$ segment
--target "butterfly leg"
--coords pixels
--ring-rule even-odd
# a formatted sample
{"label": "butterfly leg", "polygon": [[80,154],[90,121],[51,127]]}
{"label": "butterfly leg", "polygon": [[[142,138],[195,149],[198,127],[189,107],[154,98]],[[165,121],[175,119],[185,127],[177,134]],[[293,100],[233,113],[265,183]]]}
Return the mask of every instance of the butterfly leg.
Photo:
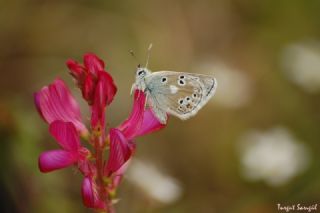
{"label": "butterfly leg", "polygon": [[146,93],[145,97],[146,96],[145,100],[145,104],[144,109],[148,108],[147,107],[148,100],[149,94],[147,91]]}
{"label": "butterfly leg", "polygon": [[133,93],[136,88],[137,88],[135,82],[134,85],[133,83],[130,91],[130,92],[131,97]]}

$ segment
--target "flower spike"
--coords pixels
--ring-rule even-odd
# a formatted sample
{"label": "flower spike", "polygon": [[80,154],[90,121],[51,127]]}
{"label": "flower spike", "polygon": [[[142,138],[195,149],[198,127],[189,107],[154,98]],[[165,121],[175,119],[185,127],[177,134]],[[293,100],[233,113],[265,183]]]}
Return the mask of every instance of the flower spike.
{"label": "flower spike", "polygon": [[[115,213],[113,206],[117,188],[121,182],[124,174],[135,151],[136,147],[134,142],[135,138],[164,128],[166,126],[159,122],[150,109],[146,109],[146,96],[144,92],[139,90],[134,90],[134,100],[132,110],[130,116],[121,124],[116,128],[111,128],[106,133],[106,117],[105,113],[107,106],[111,104],[117,91],[117,88],[111,75],[105,71],[105,64],[99,57],[92,53],[86,53],[83,58],[83,65],[71,59],[66,62],[70,73],[75,80],[76,86],[80,88],[83,98],[89,105],[91,114],[90,121],[91,126],[88,130],[82,121],[79,105],[62,79],[57,79],[51,84],[42,88],[40,91],[34,94],[34,103],[40,115],[45,122],[49,124],[49,131],[52,136],[60,147],[60,149],[51,150],[41,153],[38,160],[38,164],[40,171],[45,173],[75,165],[83,176],[81,191],[84,206],[91,208],[99,212]],[[81,145],[80,137],[88,142],[87,144],[93,152]],[[106,150],[110,150],[106,161],[104,155]]]}

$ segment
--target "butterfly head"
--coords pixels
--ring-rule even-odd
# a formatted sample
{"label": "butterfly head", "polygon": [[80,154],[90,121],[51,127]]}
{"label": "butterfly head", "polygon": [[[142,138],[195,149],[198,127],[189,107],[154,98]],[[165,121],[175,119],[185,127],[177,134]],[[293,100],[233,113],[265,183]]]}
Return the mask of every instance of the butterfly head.
{"label": "butterfly head", "polygon": [[131,95],[135,88],[136,89],[144,91],[146,88],[145,78],[148,74],[152,74],[151,73],[147,68],[142,67],[141,68],[139,64],[136,71],[136,78],[135,82],[132,87],[131,91]]}
{"label": "butterfly head", "polygon": [[151,73],[147,68],[141,67],[139,66],[141,65],[138,65],[136,73],[136,80],[141,80],[145,78],[145,76]]}

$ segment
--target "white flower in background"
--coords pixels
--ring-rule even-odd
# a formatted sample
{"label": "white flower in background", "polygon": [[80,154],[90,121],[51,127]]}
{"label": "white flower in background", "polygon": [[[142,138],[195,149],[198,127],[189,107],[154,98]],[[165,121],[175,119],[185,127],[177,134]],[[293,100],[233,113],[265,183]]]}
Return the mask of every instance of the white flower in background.
{"label": "white flower in background", "polygon": [[309,42],[293,44],[285,48],[283,54],[282,61],[284,68],[285,73],[287,74],[288,78],[296,84],[300,86],[308,92],[316,92],[320,91],[320,43],[313,41],[314,42]]}
{"label": "white flower in background", "polygon": [[297,142],[291,133],[286,128],[278,127],[264,133],[257,131],[252,131],[245,136],[240,144],[241,158],[243,176],[249,180],[264,180],[268,185],[275,186],[283,184],[290,180],[291,178],[305,170],[309,162],[309,152],[303,144]]}
{"label": "white flower in background", "polygon": [[174,202],[180,198],[182,193],[182,188],[175,179],[171,177],[160,172],[155,166],[151,164],[147,164],[137,160],[132,160],[131,164],[128,170],[127,176],[128,180],[139,187],[150,197],[155,200],[164,204],[169,204]]}
{"label": "white flower in background", "polygon": [[218,85],[216,93],[214,98],[213,98],[211,103],[218,104],[224,107],[231,108],[238,108],[243,106],[247,104],[250,100],[252,96],[251,83],[250,79],[245,73],[235,69],[233,69],[224,64],[220,62],[216,63],[212,62],[205,62],[195,66],[195,70],[199,70],[199,72],[208,74],[212,75],[217,79]]}

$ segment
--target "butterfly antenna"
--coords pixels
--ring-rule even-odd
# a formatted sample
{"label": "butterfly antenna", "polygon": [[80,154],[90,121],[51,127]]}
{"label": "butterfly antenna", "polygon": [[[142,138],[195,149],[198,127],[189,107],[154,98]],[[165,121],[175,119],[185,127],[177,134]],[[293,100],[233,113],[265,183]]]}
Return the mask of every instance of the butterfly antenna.
{"label": "butterfly antenna", "polygon": [[129,52],[133,58],[134,58],[138,65],[138,68],[141,66],[133,50],[129,50]]}
{"label": "butterfly antenna", "polygon": [[151,42],[150,44],[147,51],[147,58],[145,68],[149,67],[148,66],[150,55],[153,44]]}

